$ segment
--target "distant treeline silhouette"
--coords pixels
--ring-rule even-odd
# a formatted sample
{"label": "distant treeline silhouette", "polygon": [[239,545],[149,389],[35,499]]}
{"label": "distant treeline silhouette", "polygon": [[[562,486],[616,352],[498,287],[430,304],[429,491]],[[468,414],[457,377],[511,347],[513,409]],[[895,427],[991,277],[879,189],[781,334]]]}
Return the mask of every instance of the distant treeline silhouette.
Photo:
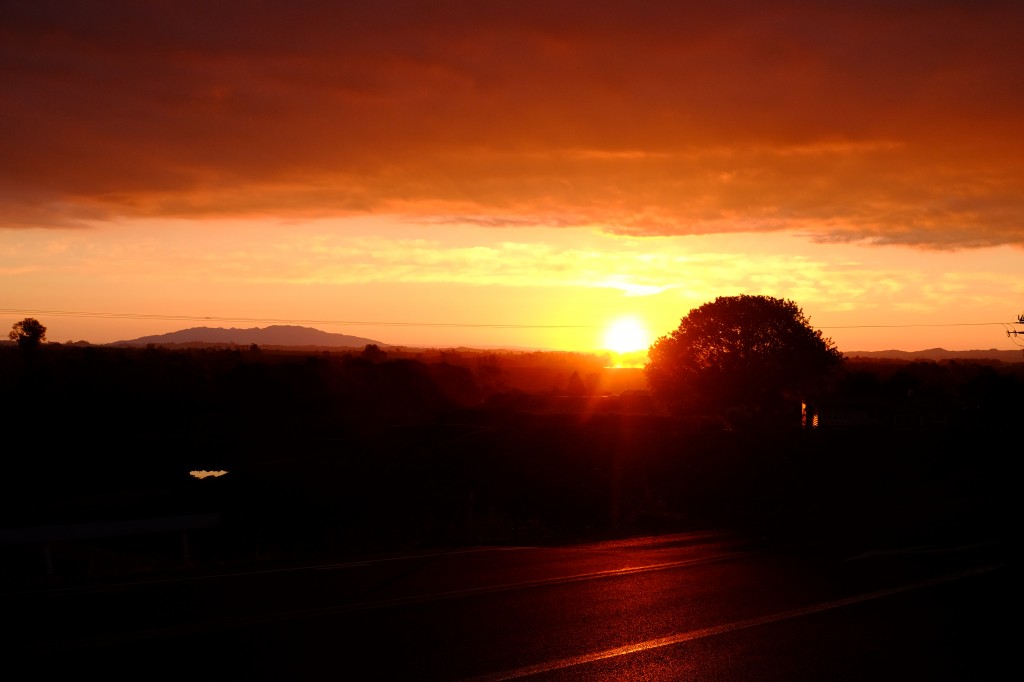
{"label": "distant treeline silhouette", "polygon": [[[795,411],[773,430],[730,431],[712,414],[670,414],[651,402],[645,409],[596,409],[599,402],[566,395],[570,386],[600,395],[601,358],[572,354],[508,354],[438,352],[415,359],[372,349],[331,353],[270,352],[254,349],[127,349],[51,345],[27,353],[15,346],[0,347],[0,412],[5,420],[3,527],[12,528],[213,512],[223,513],[224,526],[196,534],[194,556],[201,561],[251,561],[478,542],[540,542],[726,524],[761,534],[879,538],[911,529],[917,533],[995,532],[1008,525],[1013,462],[1024,395],[1024,366],[994,363],[847,361],[814,408],[817,428]],[[140,539],[65,549],[63,571],[95,572],[99,555],[143,552]],[[38,567],[31,548],[4,548],[8,575],[30,576]],[[191,470],[226,470],[228,475],[200,480],[188,476]],[[517,389],[516,367],[529,374],[536,390]]]}

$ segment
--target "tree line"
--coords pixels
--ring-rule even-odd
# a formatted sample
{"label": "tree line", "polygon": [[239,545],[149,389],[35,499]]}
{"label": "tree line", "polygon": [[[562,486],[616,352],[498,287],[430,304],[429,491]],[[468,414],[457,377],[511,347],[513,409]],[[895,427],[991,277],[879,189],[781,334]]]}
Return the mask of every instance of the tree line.
{"label": "tree line", "polygon": [[[774,533],[823,523],[872,531],[898,527],[916,501],[936,515],[929,523],[999,524],[1010,499],[1008,447],[1017,437],[1016,418],[1024,404],[1024,365],[836,360],[828,341],[786,325],[804,322],[786,305],[787,323],[745,340],[744,325],[727,324],[715,305],[654,345],[648,377],[664,372],[689,386],[707,385],[706,399],[695,401],[670,381],[656,408],[643,413],[547,412],[520,402],[494,399],[510,389],[495,377],[517,365],[505,356],[448,355],[413,359],[371,348],[341,353],[268,352],[255,349],[112,348],[40,343],[0,347],[0,411],[5,421],[3,520],[12,527],[102,518],[223,511],[229,521],[213,545],[241,556],[445,543],[538,541],[613,532],[645,532],[710,523],[769,526]],[[884,420],[834,429],[803,429],[791,405],[814,400],[822,404],[868,405],[940,418],[908,423]],[[753,369],[788,328],[821,355],[820,373],[758,373]],[[719,352],[693,356],[720,361],[709,375],[698,362],[672,355],[706,337],[724,339]],[[227,470],[221,479],[195,480],[187,474],[194,469]],[[564,375],[578,358],[559,355],[556,363]],[[737,388],[760,377],[765,385],[745,394]],[[771,362],[802,362],[800,352]]]}

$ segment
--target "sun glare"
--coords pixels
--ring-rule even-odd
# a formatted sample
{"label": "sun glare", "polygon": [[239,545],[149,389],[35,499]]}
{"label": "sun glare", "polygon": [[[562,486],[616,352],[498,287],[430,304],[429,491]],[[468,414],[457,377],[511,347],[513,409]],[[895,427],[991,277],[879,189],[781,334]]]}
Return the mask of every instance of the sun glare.
{"label": "sun glare", "polygon": [[650,344],[649,334],[643,324],[635,318],[621,318],[612,323],[605,332],[603,344],[606,349],[619,353],[626,353],[646,349]]}

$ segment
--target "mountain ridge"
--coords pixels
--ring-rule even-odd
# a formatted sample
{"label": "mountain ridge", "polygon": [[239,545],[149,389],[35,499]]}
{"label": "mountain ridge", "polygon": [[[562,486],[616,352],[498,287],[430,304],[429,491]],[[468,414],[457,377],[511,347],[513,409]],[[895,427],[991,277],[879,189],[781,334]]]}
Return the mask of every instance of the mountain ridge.
{"label": "mountain ridge", "polygon": [[938,361],[961,360],[970,360],[974,361],[987,360],[1016,363],[1024,362],[1024,353],[1020,350],[979,349],[958,351],[953,351],[940,348],[932,348],[918,351],[887,350],[877,351],[847,351],[842,353],[848,358],[880,359],[903,360],[908,361],[919,360]]}
{"label": "mountain ridge", "polygon": [[272,325],[264,328],[256,327],[249,328],[195,327],[162,334],[145,336],[134,339],[114,342],[110,346],[143,346],[151,344],[174,344],[197,343],[279,346],[308,346],[350,348],[360,348],[373,344],[383,347],[391,346],[373,339],[351,335],[326,332],[315,328],[293,325]]}

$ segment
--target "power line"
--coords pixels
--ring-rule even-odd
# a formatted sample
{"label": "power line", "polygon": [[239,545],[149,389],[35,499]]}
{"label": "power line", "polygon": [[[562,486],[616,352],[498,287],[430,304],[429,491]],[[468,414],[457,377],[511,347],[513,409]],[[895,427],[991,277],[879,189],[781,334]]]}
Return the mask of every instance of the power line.
{"label": "power line", "polygon": [[894,324],[853,325],[831,326],[816,327],[820,329],[850,329],[873,328],[909,328],[932,327],[984,326],[1004,326],[1008,324],[1015,324],[1008,322],[980,322],[976,323],[948,323]]}
{"label": "power line", "polygon": [[0,309],[0,314],[31,315],[45,315],[59,317],[172,321],[198,321],[268,323],[318,325],[371,326],[398,327],[474,328],[523,329],[575,329],[594,328],[594,325],[563,325],[475,323],[422,322],[368,321],[300,319],[263,318],[177,315],[134,313],[118,313],[48,310],[18,309]]}
{"label": "power line", "polygon": [[[266,323],[321,325],[404,327],[459,328],[534,329],[593,329],[597,325],[555,325],[500,323],[405,322],[399,321],[335,320],[207,316],[73,311],[25,309],[0,309],[0,314],[31,315],[45,315],[59,317],[172,321],[192,321]],[[909,328],[927,328],[985,326],[1004,326],[1021,324],[1020,320],[1009,322],[968,322],[946,323],[889,324],[830,325],[815,328],[826,330],[834,329]]]}

